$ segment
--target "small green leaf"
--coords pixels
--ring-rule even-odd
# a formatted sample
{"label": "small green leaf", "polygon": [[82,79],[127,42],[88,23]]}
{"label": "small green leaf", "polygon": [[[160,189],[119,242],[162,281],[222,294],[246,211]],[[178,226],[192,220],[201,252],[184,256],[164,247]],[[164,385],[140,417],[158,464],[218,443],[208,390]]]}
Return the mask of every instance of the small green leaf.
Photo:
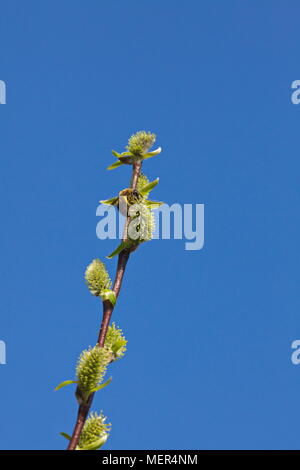
{"label": "small green leaf", "polygon": [[68,385],[73,384],[77,384],[78,382],[74,380],[68,380],[66,381],[65,381],[59,384],[54,390],[57,391],[62,388]]}
{"label": "small green leaf", "polygon": [[102,292],[101,293],[101,297],[103,301],[105,300],[109,300],[114,307],[116,303],[116,296],[114,292],[115,291],[110,290],[106,290]]}
{"label": "small green leaf", "polygon": [[154,156],[160,154],[162,149],[161,148],[160,146],[159,148],[158,148],[155,150],[151,152],[149,152],[143,155],[143,159],[146,159]]}
{"label": "small green leaf", "polygon": [[119,158],[121,154],[120,154],[114,150],[112,150],[112,154],[117,158]]}
{"label": "small green leaf", "polygon": [[119,159],[118,161],[112,164],[108,167],[107,166],[107,170],[112,170],[122,165],[123,164]]}
{"label": "small green leaf", "polygon": [[117,197],[113,197],[113,198],[106,200],[100,200],[99,202],[106,205],[115,205],[118,201],[119,198]]}
{"label": "small green leaf", "polygon": [[71,440],[71,436],[66,433],[62,432],[60,432],[60,435],[70,441]]}
{"label": "small green leaf", "polygon": [[156,185],[158,184],[159,180],[159,178],[157,178],[157,179],[149,183],[140,190],[140,193],[144,196],[145,196],[150,193],[149,192],[153,190]]}
{"label": "small green leaf", "polygon": [[119,155],[122,157],[127,156],[131,156],[132,158],[133,154],[131,152],[127,151],[123,152]]}
{"label": "small green leaf", "polygon": [[150,208],[151,209],[156,209],[160,207],[160,206],[164,204],[164,202],[158,201],[154,201],[146,200],[145,202],[146,206]]}
{"label": "small green leaf", "polygon": [[110,259],[117,255],[122,251],[123,251],[123,249],[127,248],[130,244],[127,242],[122,241],[120,245],[109,255],[108,254],[107,258]]}
{"label": "small green leaf", "polygon": [[112,381],[112,377],[110,377],[106,382],[98,386],[91,390],[91,392],[96,392],[104,388]]}
{"label": "small green leaf", "polygon": [[126,151],[121,153],[121,154],[117,152],[114,150],[112,150],[112,154],[117,158],[121,160],[122,159],[125,157],[131,157],[133,156],[131,152]]}
{"label": "small green leaf", "polygon": [[97,440],[92,443],[87,445],[83,447],[78,448],[77,450],[96,450],[100,448],[104,445],[107,440],[108,436],[106,433],[105,435],[101,437]]}

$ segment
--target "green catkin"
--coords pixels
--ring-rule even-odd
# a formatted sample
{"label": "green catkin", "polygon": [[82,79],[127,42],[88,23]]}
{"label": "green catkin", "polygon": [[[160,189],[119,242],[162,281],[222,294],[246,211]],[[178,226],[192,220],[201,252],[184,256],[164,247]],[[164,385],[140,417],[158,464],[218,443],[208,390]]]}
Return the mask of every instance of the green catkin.
{"label": "green catkin", "polygon": [[109,326],[105,341],[105,346],[110,352],[111,350],[113,360],[116,360],[124,356],[124,355],[126,351],[126,347],[127,341],[124,336],[121,329],[118,328],[113,322],[111,326]]}
{"label": "green catkin", "polygon": [[93,390],[95,388],[102,382],[106,372],[108,364],[111,362],[112,354],[111,350],[104,348],[100,348],[97,344],[94,348],[90,348],[82,352],[79,359],[76,370],[76,374],[78,382],[78,386],[85,401]]}
{"label": "green catkin", "polygon": [[140,192],[142,188],[148,184],[149,182],[149,180],[145,174],[141,173],[140,174],[138,178],[137,184],[137,188],[136,189]]}
{"label": "green catkin", "polygon": [[132,240],[141,243],[141,242],[150,241],[152,238],[155,227],[155,222],[154,215],[151,209],[147,207],[145,203],[140,203],[130,207],[129,210],[129,214],[131,218],[128,228],[128,237]]}
{"label": "green catkin", "polygon": [[101,413],[99,415],[96,413],[91,413],[86,421],[78,444],[79,448],[83,449],[85,447],[92,444],[96,441],[103,437],[107,439],[109,435],[111,428],[111,424],[105,424],[106,417]]}
{"label": "green catkin", "polygon": [[110,288],[112,284],[108,273],[104,264],[98,259],[94,259],[87,268],[85,272],[85,277],[86,283],[91,293],[96,296],[100,296],[103,291]]}
{"label": "green catkin", "polygon": [[81,353],[77,364],[76,373],[79,388],[83,398],[86,400],[90,394],[103,380],[109,363],[123,357],[125,353],[127,341],[124,336],[121,329],[119,328],[114,323],[109,326],[105,341],[104,347],[102,348],[98,345],[92,348],[91,347]]}
{"label": "green catkin", "polygon": [[156,139],[156,135],[152,133],[144,131],[140,131],[133,135],[132,135],[128,141],[127,150],[136,157],[142,157],[142,155],[150,149],[154,144]]}

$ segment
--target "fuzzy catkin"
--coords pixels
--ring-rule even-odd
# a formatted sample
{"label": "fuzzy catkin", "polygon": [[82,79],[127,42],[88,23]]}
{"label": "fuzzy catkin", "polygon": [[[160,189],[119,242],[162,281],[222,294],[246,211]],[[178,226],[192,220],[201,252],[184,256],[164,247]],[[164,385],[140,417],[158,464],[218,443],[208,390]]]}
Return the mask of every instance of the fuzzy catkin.
{"label": "fuzzy catkin", "polygon": [[94,348],[90,348],[82,352],[77,365],[76,373],[78,382],[78,387],[86,400],[91,392],[92,393],[93,389],[97,387],[99,383],[101,383],[105,375],[107,367],[111,360],[112,355],[111,351],[106,348],[100,348],[97,344]]}
{"label": "fuzzy catkin", "polygon": [[127,150],[132,154],[137,157],[142,157],[143,153],[147,152],[153,145],[154,144],[156,139],[156,135],[152,133],[144,131],[140,131],[130,137],[128,141]]}
{"label": "fuzzy catkin", "polygon": [[108,273],[104,264],[98,259],[94,259],[87,268],[85,272],[85,277],[86,283],[91,293],[96,296],[101,296],[101,293],[106,289],[110,289],[111,285],[111,281]]}
{"label": "fuzzy catkin", "polygon": [[103,437],[108,437],[111,429],[111,424],[105,424],[106,417],[101,413],[99,415],[96,413],[91,413],[86,421],[82,432],[80,438],[78,445],[79,445],[79,448],[83,448],[88,445],[92,444],[100,438]]}

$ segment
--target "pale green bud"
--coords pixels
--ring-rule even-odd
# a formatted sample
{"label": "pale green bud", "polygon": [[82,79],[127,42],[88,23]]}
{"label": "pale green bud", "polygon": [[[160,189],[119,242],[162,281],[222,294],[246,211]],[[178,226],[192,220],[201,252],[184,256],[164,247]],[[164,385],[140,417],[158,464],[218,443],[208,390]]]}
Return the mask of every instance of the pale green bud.
{"label": "pale green bud", "polygon": [[105,424],[106,418],[101,412],[99,415],[96,413],[91,413],[86,421],[79,440],[78,446],[78,450],[95,450],[101,447],[106,441],[109,435],[111,428],[111,424]]}
{"label": "pale green bud", "polygon": [[126,351],[126,347],[127,341],[124,336],[121,329],[118,328],[115,324],[116,323],[112,323],[112,324],[108,329],[105,341],[105,346],[112,354],[112,360],[116,360],[124,356],[124,355]]}
{"label": "pale green bud", "polygon": [[100,348],[98,344],[94,348],[90,348],[82,352],[77,365],[76,372],[78,382],[78,386],[82,396],[83,400],[86,401],[91,393],[93,393],[100,383],[102,382],[106,372],[108,364],[111,362],[112,356],[111,351],[106,348]]}
{"label": "pale green bud", "polygon": [[128,226],[128,237],[132,240],[140,243],[141,242],[152,240],[152,236],[155,229],[155,222],[154,215],[151,209],[147,205],[143,203],[144,204],[137,204],[130,206],[128,212],[131,220]]}
{"label": "pale green bud", "polygon": [[106,169],[112,170],[124,164],[133,164],[138,161],[144,160],[157,155],[161,153],[161,146],[150,152],[147,151],[154,145],[156,138],[155,134],[148,132],[144,131],[140,131],[135,134],[131,136],[126,147],[127,151],[120,153],[114,150],[112,150],[113,155],[119,160],[112,164]]}
{"label": "pale green bud", "polygon": [[149,184],[149,180],[145,174],[141,173],[140,174],[138,178],[136,190],[140,192],[142,189],[144,187]]}
{"label": "pale green bud", "polygon": [[128,142],[127,149],[128,151],[136,157],[142,157],[142,155],[148,151],[153,145],[154,144],[156,139],[156,135],[149,132],[144,131],[140,131],[135,134],[131,136]]}
{"label": "pale green bud", "polygon": [[85,273],[85,277],[86,283],[91,293],[96,296],[101,296],[101,293],[106,290],[109,290],[111,286],[111,281],[108,273],[106,269],[104,264],[98,259],[94,259],[87,268]]}

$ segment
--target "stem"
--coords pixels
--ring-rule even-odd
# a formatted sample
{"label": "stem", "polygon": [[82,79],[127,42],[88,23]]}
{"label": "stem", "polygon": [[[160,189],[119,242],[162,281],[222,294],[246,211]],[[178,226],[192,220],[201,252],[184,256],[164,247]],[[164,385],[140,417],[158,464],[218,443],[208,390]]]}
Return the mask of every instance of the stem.
{"label": "stem", "polygon": [[133,164],[133,169],[131,181],[131,188],[135,190],[137,186],[138,179],[141,169],[142,163],[141,161],[137,161],[137,162]]}
{"label": "stem", "polygon": [[[70,441],[67,450],[76,450],[80,437],[82,431],[94,398],[94,392],[89,397],[88,401],[79,405],[78,413],[71,440]],[[130,254],[130,250],[126,249],[121,252],[118,257],[118,261],[115,279],[114,281],[113,290],[117,298],[118,298],[121,288],[125,270]],[[103,303],[103,316],[98,338],[98,343],[100,347],[104,346],[106,336],[110,321],[114,308],[115,307],[106,299]],[[133,164],[133,168],[130,188],[136,189],[138,179],[141,169],[142,163],[139,161]],[[124,230],[123,241],[127,236],[127,228],[129,220],[129,217],[127,217]]]}

